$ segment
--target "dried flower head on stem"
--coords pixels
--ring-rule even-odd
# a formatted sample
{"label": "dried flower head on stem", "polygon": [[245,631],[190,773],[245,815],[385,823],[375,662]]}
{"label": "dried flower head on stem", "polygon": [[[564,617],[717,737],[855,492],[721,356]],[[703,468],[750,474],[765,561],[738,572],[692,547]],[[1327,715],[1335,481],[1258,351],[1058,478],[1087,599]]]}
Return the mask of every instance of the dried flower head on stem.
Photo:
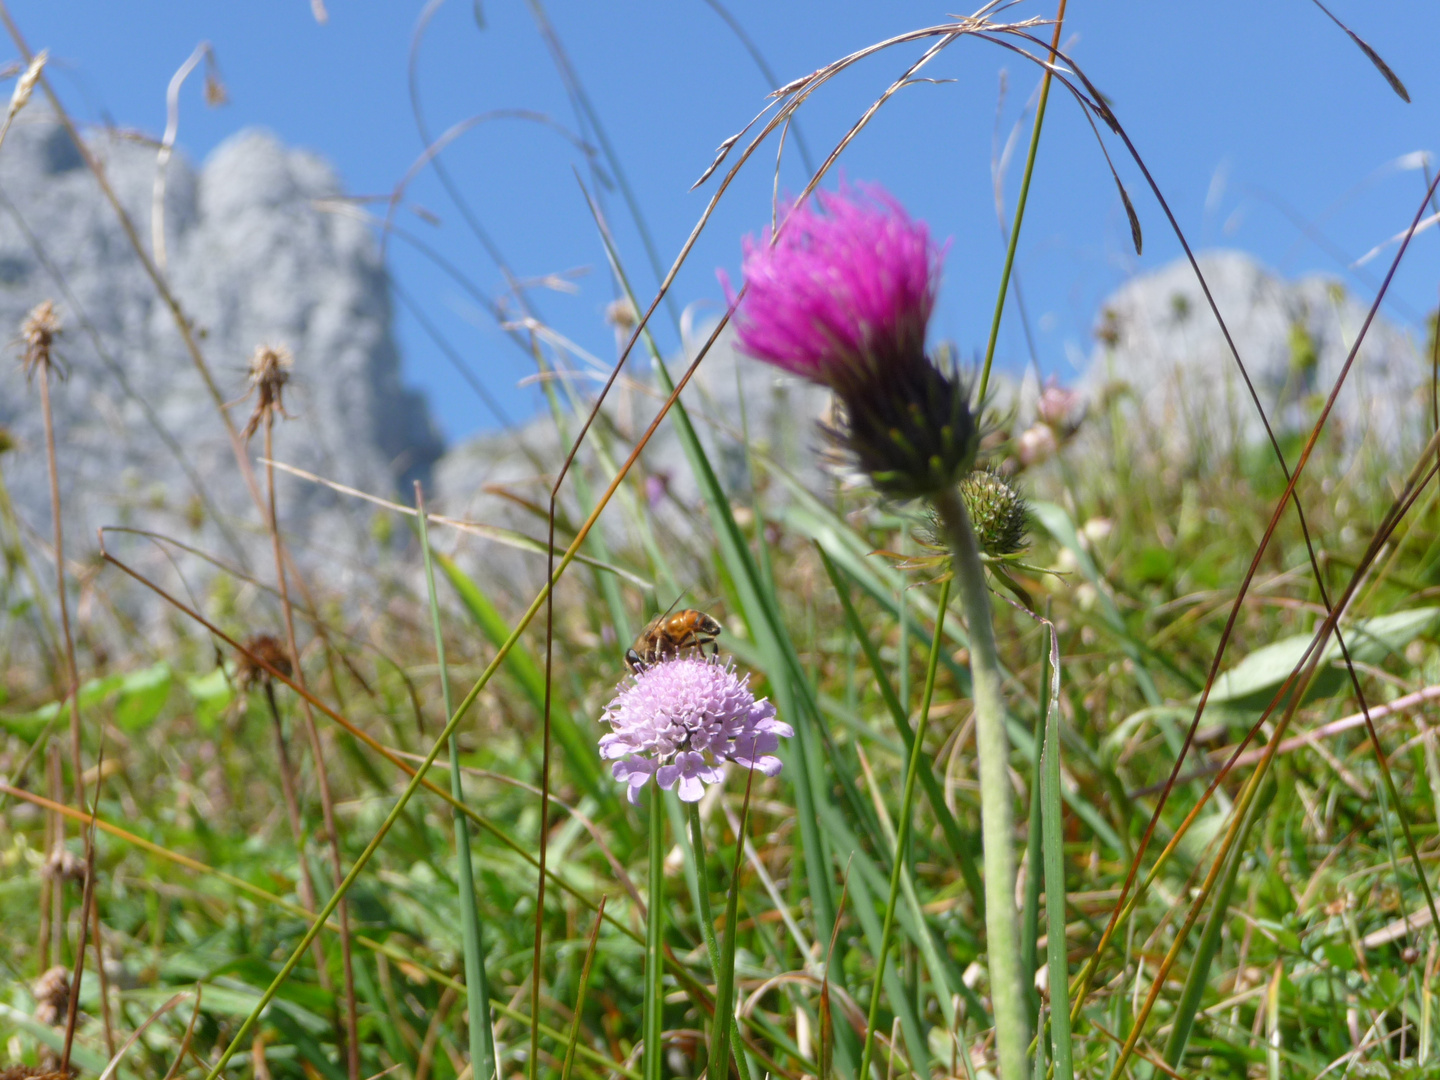
{"label": "dried flower head on stem", "polygon": [[287,677],[292,675],[292,666],[288,650],[284,642],[269,633],[258,633],[242,641],[243,651],[238,656],[236,679],[238,690],[245,692],[256,686],[274,681],[271,669]]}
{"label": "dried flower head on stem", "polygon": [[43,364],[47,369],[55,367],[54,344],[63,331],[57,307],[52,300],[43,300],[27,314],[21,325],[20,343],[23,347],[21,362],[27,379],[32,378]]}
{"label": "dried flower head on stem", "polygon": [[243,432],[243,437],[249,440],[263,423],[272,423],[275,412],[288,418],[283,402],[283,388],[288,383],[293,362],[293,354],[284,344],[262,344],[256,348],[249,362],[249,392],[256,395],[255,406]]}

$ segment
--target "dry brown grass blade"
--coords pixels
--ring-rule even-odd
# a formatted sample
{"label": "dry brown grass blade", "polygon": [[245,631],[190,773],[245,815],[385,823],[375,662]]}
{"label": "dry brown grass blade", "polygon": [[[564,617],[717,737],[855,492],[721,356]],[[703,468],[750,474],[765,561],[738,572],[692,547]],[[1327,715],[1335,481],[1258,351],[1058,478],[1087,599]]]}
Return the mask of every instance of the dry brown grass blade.
{"label": "dry brown grass blade", "polygon": [[[1277,753],[1284,754],[1300,749],[1317,745],[1320,741],[1365,726],[1367,713],[1358,712],[1282,740]],[[1237,746],[1228,746],[1213,752],[1214,758],[1210,763],[1179,778],[1176,785],[1187,784],[1215,774],[1225,767],[1229,758],[1229,768],[1242,767],[1258,763],[1264,754],[1264,747],[1257,750],[1245,750]],[[1440,685],[1433,685],[1370,708],[1369,715],[1373,721],[1408,711],[1440,698]],[[1164,786],[1163,782],[1127,792],[1129,798],[1140,798],[1158,793]]]}
{"label": "dry brown grass blade", "polygon": [[[103,532],[101,554],[104,560],[153,592],[180,612],[196,622],[253,665],[306,699],[310,705],[337,723],[351,735],[379,753],[410,778],[418,771],[383,744],[353,724],[334,709],[300,686],[264,656],[247,649],[193,609],[168,592],[103,549]],[[533,866],[540,867],[535,855],[465,803],[455,799],[452,792],[425,777],[419,782],[428,791],[463,813],[480,828],[484,829]],[[547,868],[543,872],[563,891],[591,910],[596,910],[598,903]],[[0,793],[16,794],[16,789],[0,784]],[[631,937],[629,928],[615,920],[613,925]]]}
{"label": "dry brown grass blade", "polygon": [[381,230],[380,259],[385,259],[388,238],[396,211],[403,200],[405,192],[418,174],[432,163],[444,149],[464,134],[484,124],[501,119],[513,119],[533,123],[556,132],[584,155],[593,156],[596,152],[581,137],[558,122],[548,114],[534,110],[518,108],[501,108],[474,115],[454,124],[433,141],[428,141],[425,148],[394,187],[387,201],[386,212]]}
{"label": "dry brown grass blade", "polygon": [[[158,153],[152,191],[152,209],[151,232],[152,254],[157,268],[162,275],[167,273],[167,251],[165,237],[165,212],[164,205],[168,166],[178,134],[179,118],[179,95],[184,83],[197,66],[203,61],[213,67],[213,49],[208,41],[201,41],[171,78],[166,93],[167,121]],[[211,78],[207,71],[207,90]]]}
{"label": "dry brown grass blade", "polygon": [[1357,34],[1337,18],[1320,0],[1312,0],[1317,7],[1351,38],[1382,75],[1395,93],[1408,104],[1411,100],[1408,91],[1402,82],[1389,66],[1372,47]]}
{"label": "dry brown grass blade", "polygon": [[191,1017],[188,1023],[178,1051],[163,1080],[172,1080],[177,1074],[184,1060],[185,1056],[190,1050],[194,1031],[200,1012],[203,990],[203,985],[197,982],[195,992],[196,998]]}
{"label": "dry brown grass blade", "polygon": [[[472,535],[536,554],[545,554],[544,543],[515,530],[434,514],[426,513],[427,522],[455,528]],[[271,461],[268,457],[260,459],[262,464],[275,467],[290,474],[409,517],[417,516],[416,509],[328,479],[303,469],[277,461]],[[576,560],[594,568],[617,574],[638,587],[649,590],[654,588],[653,583],[617,565],[576,553]],[[487,485],[486,490],[493,491],[493,485]]]}

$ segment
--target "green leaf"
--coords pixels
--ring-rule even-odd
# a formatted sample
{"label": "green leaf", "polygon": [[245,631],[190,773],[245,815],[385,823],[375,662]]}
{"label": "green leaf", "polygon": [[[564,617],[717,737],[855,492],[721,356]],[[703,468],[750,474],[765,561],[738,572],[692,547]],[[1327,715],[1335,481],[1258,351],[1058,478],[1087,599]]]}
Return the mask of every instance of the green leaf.
{"label": "green leaf", "polygon": [[[1243,708],[1263,708],[1300,663],[1314,636],[1310,633],[1283,638],[1253,652],[1218,677],[1209,697],[1209,702],[1230,704]],[[1341,628],[1352,659],[1358,663],[1376,664],[1392,654],[1400,652],[1411,642],[1431,629],[1440,615],[1440,607],[1426,607],[1396,612],[1360,621]],[[1306,696],[1307,701],[1336,694],[1348,686],[1348,675],[1334,663],[1342,658],[1339,642],[1332,637],[1322,654],[1321,667]]]}
{"label": "green leaf", "polygon": [[168,699],[173,683],[173,674],[169,666],[163,662],[126,675],[121,683],[115,707],[114,719],[117,726],[127,733],[137,731],[147,726],[156,718]]}
{"label": "green leaf", "polygon": [[233,698],[233,685],[224,668],[218,667],[203,675],[185,679],[185,689],[192,701],[196,723],[203,730],[209,732],[214,731],[223,712]]}

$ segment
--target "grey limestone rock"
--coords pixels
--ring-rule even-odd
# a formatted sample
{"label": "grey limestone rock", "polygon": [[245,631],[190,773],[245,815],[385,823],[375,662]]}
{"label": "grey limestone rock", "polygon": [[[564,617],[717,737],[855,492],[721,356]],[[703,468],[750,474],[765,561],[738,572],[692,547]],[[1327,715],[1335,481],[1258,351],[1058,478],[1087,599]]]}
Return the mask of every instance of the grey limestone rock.
{"label": "grey limestone rock", "polygon": [[[1102,305],[1095,352],[1081,385],[1093,399],[1123,388],[1134,395],[1134,418],[1161,453],[1173,456],[1200,455],[1265,437],[1249,391],[1189,264],[1182,259],[1127,283]],[[1198,261],[1266,413],[1278,433],[1309,430],[1364,324],[1369,302],[1348,294],[1341,284],[1317,275],[1287,282],[1240,252],[1222,251],[1201,255]],[[1328,436],[1353,449],[1365,444],[1393,454],[1413,439],[1419,394],[1426,383],[1428,369],[1410,335],[1379,315],[1366,332],[1354,366],[1327,425]]]}
{"label": "grey limestone rock", "polygon": [[[238,466],[214,397],[228,403],[236,429],[246,425],[247,360],[260,343],[283,343],[296,357],[284,404],[293,418],[275,425],[275,458],[377,494],[392,496],[412,477],[425,477],[444,448],[421,395],[404,387],[393,334],[387,276],[366,224],[336,209],[341,184],[327,164],[310,153],[286,148],[268,133],[245,130],[223,143],[197,171],[178,154],[168,163],[165,199],[166,276],[198,337],[215,385],[213,394],[195,368],[172,318],[89,169],[62,128],[37,110],[23,115],[0,150],[0,340],[14,338],[26,313],[42,299],[55,300],[64,327],[57,351],[65,374],[52,388],[68,560],[78,564],[93,559],[100,525],[128,525],[163,532],[272,581],[273,569],[261,515]],[[322,487],[285,477],[279,483],[280,520],[299,562],[341,586],[374,563],[368,511]],[[16,445],[0,462],[23,532],[48,540],[50,506],[38,390],[25,382],[14,346],[0,360],[0,422]],[[149,251],[157,148],[132,137],[97,131],[86,140]],[[173,573],[149,546],[116,537],[108,543],[132,552],[173,587]],[[190,559],[184,566],[202,583],[210,572]],[[131,615],[154,610],[132,597]]]}

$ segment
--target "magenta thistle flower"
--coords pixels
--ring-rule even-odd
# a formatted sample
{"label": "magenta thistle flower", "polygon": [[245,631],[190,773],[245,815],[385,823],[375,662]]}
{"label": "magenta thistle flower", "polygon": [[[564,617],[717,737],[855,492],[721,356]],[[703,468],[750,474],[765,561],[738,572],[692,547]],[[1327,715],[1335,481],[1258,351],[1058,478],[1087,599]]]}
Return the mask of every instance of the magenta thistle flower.
{"label": "magenta thistle flower", "polygon": [[677,787],[680,798],[688,803],[700,800],[706,785],[723,779],[722,765],[729,761],[774,777],[783,765],[774,754],[780,737],[792,737],[794,729],[775,718],[775,706],[766,699],[756,700],[748,685],[748,676],[738,676],[731,665],[711,658],[680,657],[652,665],[623,682],[616,697],[606,707],[602,718],[613,729],[598,742],[602,759],[614,760],[613,777],[627,784],[629,802],[638,805],[639,791],[653,776],[664,791]]}
{"label": "magenta thistle flower", "polygon": [[757,240],[748,236],[742,243],[745,292],[735,317],[739,346],[747,354],[832,389],[844,404],[844,421],[830,433],[884,493],[900,499],[930,494],[951,484],[973,464],[977,430],[969,409],[969,388],[952,372],[941,371],[925,353],[926,329],[935,304],[943,255],[923,222],[914,221],[884,189],[873,186],[816,195],[813,202],[789,207],[777,238],[768,227]]}

